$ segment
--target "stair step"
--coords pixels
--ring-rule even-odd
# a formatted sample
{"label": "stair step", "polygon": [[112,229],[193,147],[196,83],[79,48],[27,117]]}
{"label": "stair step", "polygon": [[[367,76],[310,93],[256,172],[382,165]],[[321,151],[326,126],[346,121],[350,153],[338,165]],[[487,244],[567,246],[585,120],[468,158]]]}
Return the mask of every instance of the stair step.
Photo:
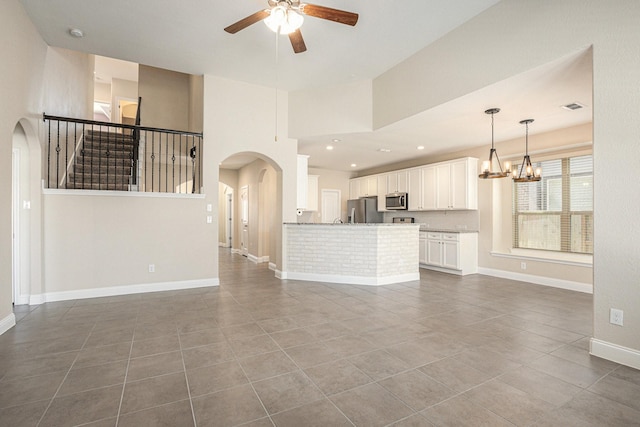
{"label": "stair step", "polygon": [[98,174],[107,173],[107,169],[110,174],[116,174],[127,175],[127,176],[131,174],[132,167],[128,165],[127,166],[119,165],[107,165],[103,163],[99,166],[96,162],[92,165],[88,162],[83,165],[80,161],[74,164],[73,169],[75,173],[91,173]]}
{"label": "stair step", "polygon": [[103,150],[85,148],[80,151],[80,156],[89,157],[94,157],[94,159],[100,158],[104,159],[109,158],[128,159],[132,158],[132,151],[112,150],[101,149]]}
{"label": "stair step", "polygon": [[80,148],[101,149],[114,149],[132,151],[135,149],[133,143],[126,141],[115,141],[111,140],[109,141],[103,140],[105,141],[88,140],[86,138]]}
{"label": "stair step", "polygon": [[126,184],[130,183],[130,176],[117,175],[111,174],[99,174],[77,173],[69,173],[67,180],[68,183],[72,185],[74,182],[79,184],[86,183],[99,183],[104,184],[109,183]]}
{"label": "stair step", "polygon": [[111,156],[109,157],[85,156],[80,155],[76,157],[76,164],[84,164],[85,166],[89,166],[93,165],[93,167],[103,166],[104,165],[125,167],[131,165],[131,159],[123,157],[121,158]]}
{"label": "stair step", "polygon": [[80,182],[72,183],[74,182],[68,182],[66,188],[71,189],[101,190],[120,191],[129,191],[129,184],[115,184],[111,183],[109,184],[95,183],[97,182],[91,183],[85,182],[84,184]]}

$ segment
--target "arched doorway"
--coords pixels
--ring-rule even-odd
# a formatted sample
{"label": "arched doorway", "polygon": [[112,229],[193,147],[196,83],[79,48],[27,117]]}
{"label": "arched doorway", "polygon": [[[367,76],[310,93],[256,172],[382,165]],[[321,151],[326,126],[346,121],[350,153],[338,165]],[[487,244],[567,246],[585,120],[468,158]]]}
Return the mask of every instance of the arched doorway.
{"label": "arched doorway", "polygon": [[[279,242],[282,238],[282,209],[277,207],[281,205],[282,195],[281,170],[275,162],[259,153],[240,153],[229,157],[220,163],[219,172],[219,206],[218,210],[219,224],[219,247],[223,246],[223,222],[229,222],[233,224],[231,235],[237,237],[231,240],[231,251],[237,255],[245,251],[248,259],[255,263],[269,263],[269,267],[275,271],[277,265]],[[232,194],[231,207],[231,221],[225,219],[228,212],[225,206],[226,201],[223,192]],[[241,200],[245,193],[246,201]]]}
{"label": "arched doorway", "polygon": [[12,139],[12,236],[12,302],[17,305],[42,303],[41,274],[41,257],[40,252],[41,244],[41,205],[39,184],[41,163],[39,143],[31,123],[23,118],[14,128]]}

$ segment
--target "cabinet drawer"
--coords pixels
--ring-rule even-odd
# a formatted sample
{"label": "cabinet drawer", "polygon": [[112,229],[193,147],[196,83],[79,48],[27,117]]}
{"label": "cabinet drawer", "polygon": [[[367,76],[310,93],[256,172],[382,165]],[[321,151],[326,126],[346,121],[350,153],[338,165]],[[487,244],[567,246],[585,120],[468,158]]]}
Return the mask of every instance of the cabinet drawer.
{"label": "cabinet drawer", "polygon": [[436,233],[428,232],[427,234],[427,238],[429,239],[440,240],[442,239],[442,233]]}
{"label": "cabinet drawer", "polygon": [[445,240],[454,241],[458,241],[459,239],[459,234],[457,233],[443,233],[442,235],[442,239]]}

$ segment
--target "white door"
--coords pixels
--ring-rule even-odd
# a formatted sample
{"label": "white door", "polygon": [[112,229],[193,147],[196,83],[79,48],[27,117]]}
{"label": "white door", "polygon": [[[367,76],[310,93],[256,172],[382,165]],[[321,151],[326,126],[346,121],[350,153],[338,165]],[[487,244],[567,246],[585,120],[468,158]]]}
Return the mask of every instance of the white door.
{"label": "white door", "polygon": [[240,191],[241,213],[241,225],[242,229],[241,234],[241,240],[240,244],[241,248],[241,254],[244,256],[248,256],[249,250],[248,246],[249,244],[249,193],[248,186],[243,186]]}
{"label": "white door", "polygon": [[321,201],[322,205],[321,210],[323,223],[332,223],[338,219],[341,219],[341,191],[332,189],[323,189],[321,192]]}

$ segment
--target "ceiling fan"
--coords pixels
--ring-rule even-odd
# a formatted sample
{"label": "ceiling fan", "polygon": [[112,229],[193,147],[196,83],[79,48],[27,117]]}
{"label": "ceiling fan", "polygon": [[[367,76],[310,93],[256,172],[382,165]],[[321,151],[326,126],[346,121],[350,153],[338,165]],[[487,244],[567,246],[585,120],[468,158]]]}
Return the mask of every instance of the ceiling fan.
{"label": "ceiling fan", "polygon": [[307,49],[300,30],[303,19],[303,15],[324,19],[351,26],[355,26],[358,20],[358,14],[322,6],[305,3],[301,3],[300,0],[267,0],[270,7],[259,11],[240,20],[224,29],[228,33],[233,34],[257,22],[264,20],[266,25],[275,32],[288,35],[295,53],[300,53],[306,51]]}

